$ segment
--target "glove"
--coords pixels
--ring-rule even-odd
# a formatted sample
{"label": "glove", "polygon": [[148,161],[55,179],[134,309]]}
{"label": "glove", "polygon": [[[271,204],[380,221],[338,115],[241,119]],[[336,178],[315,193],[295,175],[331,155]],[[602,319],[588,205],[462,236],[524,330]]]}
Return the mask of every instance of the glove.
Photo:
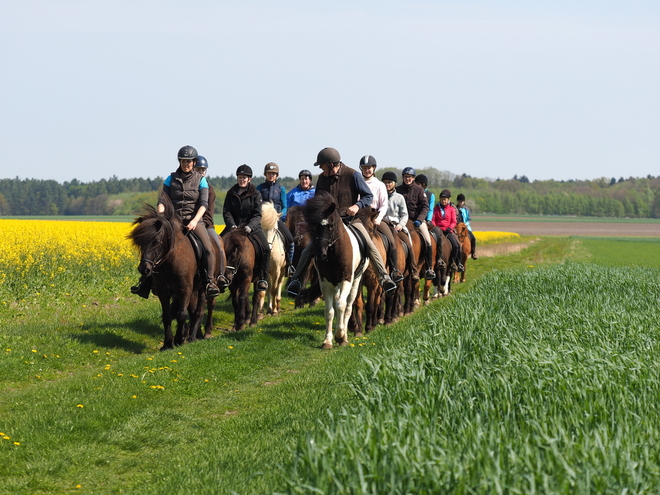
{"label": "glove", "polygon": [[446,235],[444,236],[446,236],[450,234],[452,232],[451,229],[448,229],[442,232]]}
{"label": "glove", "polygon": [[247,226],[244,227],[245,233],[246,231],[249,235],[252,231],[251,227]]}
{"label": "glove", "polygon": [[419,220],[417,220],[413,222],[413,224],[416,228],[420,227],[421,223]]}

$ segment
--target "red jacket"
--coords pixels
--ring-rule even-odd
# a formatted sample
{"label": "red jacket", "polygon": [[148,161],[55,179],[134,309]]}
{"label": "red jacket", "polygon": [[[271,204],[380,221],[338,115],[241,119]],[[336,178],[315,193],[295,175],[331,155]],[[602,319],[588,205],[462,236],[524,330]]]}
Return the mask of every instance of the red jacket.
{"label": "red jacket", "polygon": [[456,211],[454,207],[449,204],[443,209],[441,205],[437,204],[434,209],[432,220],[432,223],[443,231],[451,230],[453,231],[457,224]]}

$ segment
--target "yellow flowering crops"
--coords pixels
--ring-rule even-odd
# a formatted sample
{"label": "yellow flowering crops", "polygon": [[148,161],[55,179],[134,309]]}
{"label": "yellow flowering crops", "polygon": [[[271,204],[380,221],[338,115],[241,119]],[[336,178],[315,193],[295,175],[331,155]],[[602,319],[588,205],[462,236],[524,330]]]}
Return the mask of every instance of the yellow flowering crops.
{"label": "yellow flowering crops", "polygon": [[122,273],[125,277],[129,269],[135,270],[137,254],[126,237],[131,228],[131,224],[116,222],[51,221],[30,220],[0,220],[0,291],[6,294],[9,290],[13,291],[14,297],[26,291],[32,292],[53,287],[63,289],[63,282],[88,283],[96,283],[115,278]]}
{"label": "yellow flowering crops", "polygon": [[488,231],[475,231],[473,233],[477,241],[483,245],[484,244],[492,243],[507,240],[515,239],[520,238],[520,234],[508,232]]}

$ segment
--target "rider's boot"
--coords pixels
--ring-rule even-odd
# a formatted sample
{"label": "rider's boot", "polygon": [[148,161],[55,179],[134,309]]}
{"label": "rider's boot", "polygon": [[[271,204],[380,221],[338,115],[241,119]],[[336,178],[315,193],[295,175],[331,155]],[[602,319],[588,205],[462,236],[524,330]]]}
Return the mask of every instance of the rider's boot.
{"label": "rider's boot", "polygon": [[427,280],[435,279],[436,275],[432,268],[433,267],[432,254],[432,245],[427,245],[426,248],[426,255],[427,269],[425,272],[424,278]]}
{"label": "rider's boot", "polygon": [[294,255],[295,251],[295,246],[292,242],[288,247],[287,258],[287,274],[288,278],[293,276],[295,272],[295,268],[293,264]]}
{"label": "rider's boot", "polygon": [[153,280],[151,276],[142,276],[139,281],[137,285],[131,287],[130,289],[131,293],[135,294],[143,298],[148,299],[150,293]]}

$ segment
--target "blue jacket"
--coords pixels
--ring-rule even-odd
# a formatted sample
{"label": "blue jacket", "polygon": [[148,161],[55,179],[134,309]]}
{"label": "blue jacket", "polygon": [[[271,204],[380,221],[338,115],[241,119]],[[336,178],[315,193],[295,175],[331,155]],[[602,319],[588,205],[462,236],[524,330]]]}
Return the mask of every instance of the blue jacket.
{"label": "blue jacket", "polygon": [[[300,186],[296,186],[286,195],[287,207],[300,206],[304,206],[309,199],[315,195],[316,190],[314,186],[311,187],[311,189],[305,191],[300,188]],[[281,220],[285,220],[286,216],[287,215],[283,215]]]}
{"label": "blue jacket", "polygon": [[262,199],[265,202],[272,202],[277,212],[282,213],[282,217],[286,217],[287,207],[287,197],[285,188],[277,182],[266,181],[255,188],[261,193]]}

